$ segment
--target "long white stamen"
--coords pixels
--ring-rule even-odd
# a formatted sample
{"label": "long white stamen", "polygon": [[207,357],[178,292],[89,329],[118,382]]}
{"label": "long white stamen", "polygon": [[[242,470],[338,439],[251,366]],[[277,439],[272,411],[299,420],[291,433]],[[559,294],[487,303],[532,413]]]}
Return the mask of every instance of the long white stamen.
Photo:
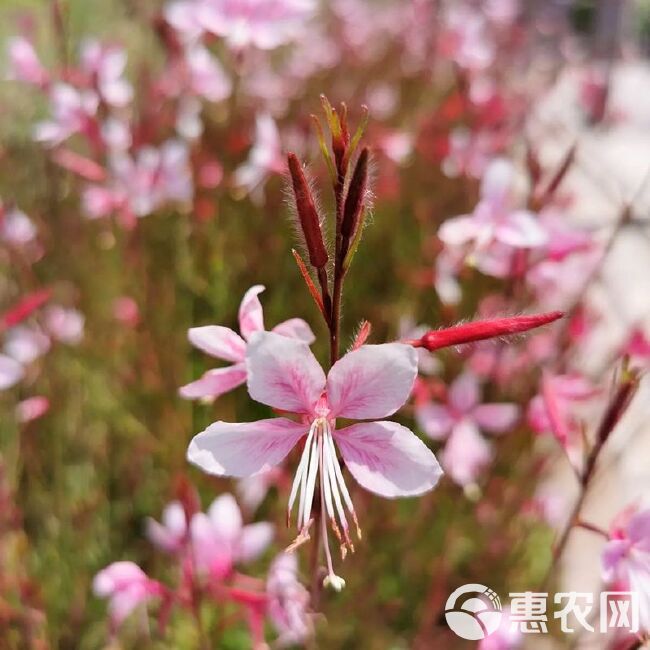
{"label": "long white stamen", "polygon": [[310,459],[309,472],[306,485],[306,492],[304,496],[303,527],[307,526],[310,520],[314,494],[316,478],[318,471],[318,441],[321,436],[316,435],[312,441],[311,457]]}
{"label": "long white stamen", "polygon": [[306,468],[308,463],[310,442],[313,436],[313,424],[310,428],[296,473],[293,482],[288,504],[287,513],[287,523],[289,524],[290,517],[293,506],[298,492],[298,488],[302,481],[302,478],[306,471]]}
{"label": "long white stamen", "polygon": [[356,526],[357,536],[361,539],[361,533],[360,529],[352,501],[343,477],[342,471],[337,456],[336,449],[334,445],[333,436],[327,436],[330,448],[330,451],[339,485],[343,498]]}
{"label": "long white stamen", "polygon": [[[324,447],[324,455],[330,481],[331,488],[339,519],[345,532],[348,528],[347,518],[346,518],[336,478],[336,474],[333,461],[329,440],[326,440]],[[325,438],[331,438],[331,434],[328,430]]]}

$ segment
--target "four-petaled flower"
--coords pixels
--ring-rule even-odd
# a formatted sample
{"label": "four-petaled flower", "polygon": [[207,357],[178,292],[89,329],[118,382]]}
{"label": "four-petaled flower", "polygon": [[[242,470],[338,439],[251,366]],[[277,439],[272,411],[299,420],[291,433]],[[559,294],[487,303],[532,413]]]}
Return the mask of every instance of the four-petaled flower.
{"label": "four-petaled flower", "polygon": [[509,403],[500,403],[480,404],[478,379],[471,373],[465,372],[452,383],[448,392],[447,404],[429,403],[416,407],[416,417],[420,427],[431,438],[435,440],[448,439],[441,458],[442,464],[453,480],[461,486],[466,486],[474,482],[481,471],[490,460],[492,453],[489,443],[481,434],[479,428],[494,433],[501,433],[513,426],[519,415],[517,405]]}
{"label": "four-petaled flower", "polygon": [[[248,290],[242,300],[239,310],[239,324],[241,336],[229,328],[215,325],[192,328],[188,332],[188,339],[194,346],[212,356],[225,361],[230,361],[233,365],[208,371],[199,379],[180,388],[180,395],[186,399],[207,398],[215,398],[245,383],[247,374],[245,361],[247,346],[247,342],[254,333],[264,330],[263,309],[257,296],[265,289],[262,285],[255,285]],[[298,338],[310,344],[315,338],[308,324],[302,319],[294,318],[283,322],[276,326],[272,331],[285,336]]]}
{"label": "four-petaled flower", "polygon": [[221,476],[245,477],[264,471],[283,460],[292,448],[305,438],[304,446],[289,498],[288,516],[299,494],[297,544],[308,538],[317,478],[320,474],[320,496],[323,512],[321,531],[328,565],[327,583],[339,590],[345,583],[334,574],[328,542],[327,519],[340,542],[342,555],[353,548],[349,533],[346,508],[360,534],[357,519],[338,458],[337,447],[349,471],[364,488],[386,498],[419,495],[433,488],[443,472],[432,453],[416,435],[400,424],[384,420],[358,423],[341,429],[336,428],[336,418],[372,420],[389,416],[396,412],[408,398],[417,374],[417,355],[413,347],[399,343],[363,346],[347,354],[334,364],[327,376],[305,342],[269,332],[258,331],[250,338],[246,355],[249,394],[257,401],[299,416],[299,422],[283,417],[247,423],[216,422],[193,438],[188,450],[188,459],[208,473]]}

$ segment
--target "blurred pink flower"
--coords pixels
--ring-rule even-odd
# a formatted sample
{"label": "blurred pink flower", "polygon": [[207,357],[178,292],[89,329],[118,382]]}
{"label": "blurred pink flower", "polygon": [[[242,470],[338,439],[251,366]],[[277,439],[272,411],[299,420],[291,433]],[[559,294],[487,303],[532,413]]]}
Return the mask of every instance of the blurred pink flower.
{"label": "blurred pink flower", "polygon": [[574,413],[575,405],[595,397],[600,391],[588,380],[578,373],[574,373],[559,375],[553,375],[545,373],[542,379],[541,392],[532,399],[528,408],[528,422],[537,433],[546,433],[551,432],[562,445],[570,445],[579,429],[579,423]]}
{"label": "blurred pink flower", "polygon": [[129,104],[133,96],[133,90],[131,86],[123,77],[127,62],[127,55],[125,50],[120,47],[102,44],[94,39],[85,39],[81,45],[80,61],[82,71],[88,76],[89,85],[97,89],[100,96],[107,104],[117,107],[123,107]]}
{"label": "blurred pink flower", "polygon": [[466,371],[458,377],[450,386],[446,405],[433,402],[416,406],[416,418],[419,425],[428,436],[435,440],[447,440],[441,459],[444,468],[455,482],[463,487],[475,482],[482,469],[489,463],[492,455],[490,446],[480,433],[480,428],[493,433],[501,433],[515,425],[519,415],[518,406],[512,403],[480,403],[479,383],[475,375]]}
{"label": "blurred pink flower", "polygon": [[48,336],[38,328],[34,326],[22,324],[11,328],[6,335],[3,352],[18,362],[24,365],[30,364],[49,350],[50,346],[50,340]]}
{"label": "blurred pink flower", "polygon": [[0,390],[5,390],[10,388],[19,382],[24,377],[24,370],[23,366],[12,358],[4,354],[0,354]]}
{"label": "blurred pink flower", "polygon": [[32,43],[26,38],[21,36],[17,36],[9,39],[7,47],[9,62],[7,77],[11,80],[24,82],[36,85],[40,87],[45,87],[49,81],[49,75],[41,63],[36,53]]}
{"label": "blurred pink flower", "polygon": [[37,230],[31,219],[23,212],[16,207],[4,210],[0,205],[0,239],[14,246],[19,247],[26,245],[34,241],[37,235]]}
{"label": "blurred pink flower", "polygon": [[342,547],[352,547],[341,496],[359,532],[356,514],[339,465],[335,440],[349,471],[364,488],[383,497],[412,496],[422,494],[435,486],[442,472],[433,454],[410,430],[394,422],[384,421],[363,422],[336,431],[336,418],[373,419],[389,416],[396,412],[408,398],[417,374],[417,356],[413,347],[403,344],[365,345],[347,354],[334,364],[327,377],[305,342],[269,332],[258,331],[251,337],[246,354],[249,393],[254,400],[301,416],[301,423],[283,417],[247,423],[216,422],[194,437],[188,449],[188,460],[210,474],[241,477],[253,475],[279,463],[306,435],[306,440],[289,499],[288,516],[300,490],[298,515],[299,541],[308,538],[317,475],[320,473],[321,502],[328,517],[322,517],[322,534],[328,565],[327,583],[340,590],[345,584],[333,571],[327,536],[327,518],[338,538],[343,532]]}
{"label": "blurred pink flower", "polygon": [[45,312],[45,323],[47,330],[55,340],[72,345],[76,345],[83,339],[85,318],[80,312],[72,308],[68,308],[58,305],[50,305]]}
{"label": "blurred pink flower", "polygon": [[639,615],[642,628],[650,631],[650,509],[641,510],[627,509],[615,521],[610,531],[610,539],[603,550],[602,557],[603,579],[608,583],[619,581],[629,586],[630,590],[636,592],[639,598]]}
{"label": "blurred pink flower", "polygon": [[117,627],[137,608],[142,605],[146,605],[149,601],[163,593],[162,585],[148,577],[135,563],[127,561],[122,561],[113,563],[98,573],[93,580],[93,591],[96,596],[109,599],[109,610],[112,627]]}
{"label": "blurred pink flower", "polygon": [[440,47],[442,54],[454,61],[462,68],[466,68],[470,70],[484,70],[493,63],[496,52],[496,46],[491,37],[485,17],[478,9],[462,2],[458,2],[450,5],[444,17],[443,29],[440,39]]}
{"label": "blurred pink flower", "polygon": [[28,423],[41,417],[50,409],[50,401],[45,396],[33,396],[18,403],[16,407],[16,417],[18,422],[22,424]]}
{"label": "blurred pink flower", "polygon": [[34,139],[48,146],[56,146],[77,133],[88,133],[95,118],[99,104],[99,99],[95,92],[88,90],[79,90],[71,85],[59,82],[52,86],[50,92],[50,101],[51,119],[38,123],[34,129]]}
{"label": "blurred pink flower", "polygon": [[186,514],[182,504],[178,501],[173,501],[164,508],[162,515],[162,524],[151,518],[147,518],[146,527],[147,536],[152,543],[159,548],[169,553],[176,553],[183,549],[188,537],[188,530]]}
{"label": "blurred pink flower", "polygon": [[544,245],[549,237],[535,215],[529,211],[512,208],[510,194],[514,178],[514,169],[511,163],[505,159],[499,158],[491,162],[484,175],[481,186],[481,198],[473,213],[469,215],[462,215],[445,221],[440,227],[438,235],[445,245],[452,247],[469,247],[469,254],[483,252],[490,246],[496,243],[512,248],[534,248]]}
{"label": "blurred pink flower", "polygon": [[159,147],[146,146],[139,150],[134,158],[126,154],[114,154],[110,161],[110,179],[106,184],[88,186],[83,195],[84,211],[89,218],[101,218],[117,212],[128,226],[132,217],[141,217],[151,214],[166,204],[176,202],[187,205],[193,198],[193,183],[189,160],[189,151],[187,145],[179,140],[168,140]]}
{"label": "blurred pink flower", "polygon": [[282,152],[278,130],[275,122],[269,114],[261,114],[256,117],[254,144],[249,153],[247,161],[236,169],[234,176],[235,185],[245,188],[248,193],[254,193],[270,174],[279,174],[284,172],[286,164]]}
{"label": "blurred pink flower", "polygon": [[[255,285],[248,290],[242,300],[239,310],[239,325],[241,336],[229,328],[215,325],[192,328],[188,331],[188,338],[192,345],[213,357],[230,362],[234,365],[207,371],[200,379],[179,388],[180,395],[186,399],[209,398],[213,399],[245,383],[247,374],[245,362],[248,342],[251,336],[256,332],[264,330],[263,310],[258,296],[265,288],[261,285]],[[283,322],[273,328],[273,331],[284,336],[299,338],[309,344],[316,340],[308,324],[302,319],[294,318]]]}
{"label": "blurred pink flower", "polygon": [[113,314],[116,320],[130,327],[136,327],[140,321],[140,314],[137,302],[131,296],[120,296],[113,301]]}
{"label": "blurred pink flower", "polygon": [[279,635],[276,643],[281,647],[304,643],[314,632],[312,617],[309,610],[310,596],[307,590],[298,579],[298,564],[296,555],[284,552],[278,555],[271,564],[267,580],[268,614]]}
{"label": "blurred pink flower", "polygon": [[230,574],[236,564],[250,562],[258,558],[266,549],[272,541],[274,533],[272,523],[260,522],[244,526],[240,510],[233,496],[229,494],[224,494],[215,499],[207,513],[196,513],[192,518],[190,525],[190,534],[194,566],[199,573],[208,575],[214,579],[221,580]]}
{"label": "blurred pink flower", "polygon": [[253,46],[262,49],[273,49],[298,37],[305,27],[305,21],[309,19],[315,9],[315,0],[182,0],[169,4],[164,15],[173,27],[185,34],[188,39],[196,38],[203,31],[224,37],[232,48],[237,49]]}

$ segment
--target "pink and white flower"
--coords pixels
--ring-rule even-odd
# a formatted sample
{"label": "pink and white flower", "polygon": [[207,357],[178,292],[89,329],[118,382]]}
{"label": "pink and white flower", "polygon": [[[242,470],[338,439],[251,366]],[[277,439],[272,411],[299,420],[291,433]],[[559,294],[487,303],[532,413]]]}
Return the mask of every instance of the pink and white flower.
{"label": "pink and white flower", "polygon": [[464,372],[450,385],[446,405],[433,402],[416,406],[416,418],[420,427],[433,440],[448,440],[441,458],[443,466],[455,482],[464,487],[474,483],[482,470],[491,461],[492,453],[490,444],[480,433],[481,429],[494,433],[502,433],[514,425],[519,415],[519,408],[513,403],[480,403],[479,383],[475,375],[469,372]]}
{"label": "pink and white flower", "polygon": [[191,518],[190,533],[194,566],[201,573],[216,579],[222,579],[229,575],[236,564],[250,562],[258,558],[266,549],[272,541],[274,533],[272,524],[265,522],[258,522],[244,526],[240,510],[233,496],[227,493],[216,498],[206,513],[197,513]]}
{"label": "pink and white flower", "polygon": [[[180,395],[187,399],[207,398],[214,399],[246,382],[247,373],[245,364],[248,341],[256,332],[264,330],[264,320],[262,307],[258,296],[265,288],[261,285],[255,285],[248,290],[242,300],[239,310],[239,326],[241,336],[227,327],[214,325],[191,328],[188,332],[188,339],[192,345],[215,358],[231,362],[230,366],[207,371],[201,378],[184,386],[179,389]],[[273,331],[284,336],[299,338],[310,345],[315,339],[310,327],[303,319],[294,318],[283,322],[273,328]]]}
{"label": "pink and white flower", "polygon": [[642,628],[650,631],[650,508],[641,511],[626,510],[615,521],[610,531],[610,539],[603,550],[602,557],[603,579],[609,583],[619,581],[628,586],[630,590],[637,593],[639,597],[639,616]]}
{"label": "pink and white flower", "polygon": [[486,170],[481,186],[481,199],[472,214],[462,215],[445,221],[439,229],[438,235],[445,244],[453,248],[467,248],[470,254],[484,254],[492,244],[497,244],[516,249],[534,248],[542,246],[547,242],[548,236],[534,214],[527,210],[515,209],[512,205],[511,191],[514,179],[514,168],[508,160],[499,158],[492,161]]}
{"label": "pink and white flower", "polygon": [[188,449],[188,460],[212,475],[241,477],[254,475],[280,463],[302,439],[305,443],[289,497],[288,517],[299,494],[298,521],[299,534],[295,544],[308,539],[317,477],[320,473],[320,495],[323,506],[322,534],[328,567],[326,582],[338,590],[344,586],[344,581],[334,574],[328,540],[327,519],[340,542],[342,555],[349,549],[353,550],[345,508],[351,516],[360,537],[357,518],[338,458],[337,446],[348,469],[362,487],[383,497],[414,496],[432,490],[443,472],[431,451],[407,427],[385,420],[358,423],[341,429],[336,428],[336,418],[374,420],[394,414],[407,400],[417,375],[417,353],[411,346],[398,343],[367,345],[348,353],[333,365],[327,376],[305,342],[270,332],[258,331],[250,338],[246,355],[249,394],[256,401],[299,416],[300,422],[283,417],[246,423],[216,422],[194,437]]}
{"label": "pink and white flower", "polygon": [[163,594],[163,586],[148,577],[135,563],[128,561],[120,561],[111,564],[96,575],[93,582],[93,590],[96,596],[109,599],[109,609],[112,626],[117,628],[136,608],[143,606],[156,597]]}

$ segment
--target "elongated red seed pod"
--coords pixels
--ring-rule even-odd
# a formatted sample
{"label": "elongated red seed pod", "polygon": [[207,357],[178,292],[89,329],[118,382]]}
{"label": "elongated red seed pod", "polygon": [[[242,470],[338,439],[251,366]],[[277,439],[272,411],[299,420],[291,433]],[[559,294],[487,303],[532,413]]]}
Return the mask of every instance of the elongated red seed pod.
{"label": "elongated red seed pod", "polygon": [[442,348],[504,336],[515,335],[550,323],[562,317],[564,312],[555,311],[547,313],[486,320],[471,322],[440,330],[428,332],[419,339],[406,342],[416,347],[422,347],[430,351],[438,350]]}
{"label": "elongated red seed pod", "polygon": [[343,220],[341,226],[341,232],[347,245],[353,238],[357,230],[365,196],[368,176],[368,160],[369,152],[366,146],[360,153],[359,157],[352,176],[345,201]]}
{"label": "elongated red seed pod", "polygon": [[308,250],[310,262],[315,268],[322,268],[327,264],[328,256],[324,243],[319,218],[312,195],[301,165],[294,153],[288,153],[288,165],[293,187],[296,208]]}

